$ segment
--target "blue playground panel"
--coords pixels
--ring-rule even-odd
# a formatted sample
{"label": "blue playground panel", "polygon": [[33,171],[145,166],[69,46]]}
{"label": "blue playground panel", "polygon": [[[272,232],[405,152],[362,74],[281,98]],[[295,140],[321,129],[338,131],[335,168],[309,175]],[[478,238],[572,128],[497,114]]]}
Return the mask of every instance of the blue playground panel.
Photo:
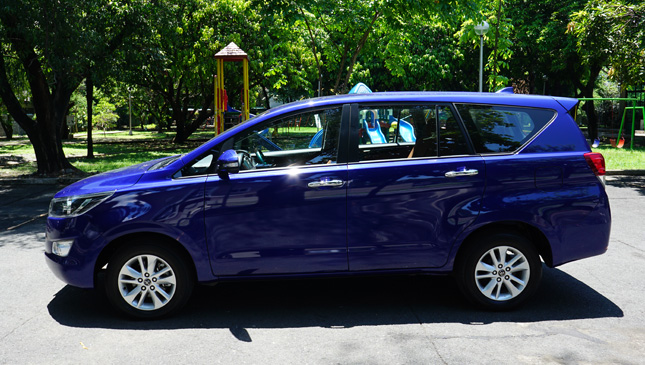
{"label": "blue playground panel", "polygon": [[408,122],[404,120],[400,119],[397,120],[394,116],[390,116],[390,124],[396,122],[398,123],[399,137],[405,142],[415,142],[416,138],[413,126]]}
{"label": "blue playground panel", "polygon": [[376,144],[387,143],[387,141],[378,123],[374,123],[375,127],[370,127],[367,120],[363,120],[362,125],[363,123],[363,128],[366,132],[369,140],[372,144]]}
{"label": "blue playground panel", "polygon": [[321,129],[313,136],[310,142],[308,147],[311,148],[320,148],[322,147],[323,135],[323,129]]}

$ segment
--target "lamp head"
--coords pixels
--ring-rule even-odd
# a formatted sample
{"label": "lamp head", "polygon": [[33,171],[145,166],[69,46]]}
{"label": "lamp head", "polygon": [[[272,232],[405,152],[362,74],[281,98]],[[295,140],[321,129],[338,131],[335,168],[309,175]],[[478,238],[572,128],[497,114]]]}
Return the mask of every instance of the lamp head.
{"label": "lamp head", "polygon": [[483,22],[479,24],[474,26],[475,33],[480,36],[482,36],[486,34],[488,32],[489,28],[489,24],[485,21],[483,21]]}

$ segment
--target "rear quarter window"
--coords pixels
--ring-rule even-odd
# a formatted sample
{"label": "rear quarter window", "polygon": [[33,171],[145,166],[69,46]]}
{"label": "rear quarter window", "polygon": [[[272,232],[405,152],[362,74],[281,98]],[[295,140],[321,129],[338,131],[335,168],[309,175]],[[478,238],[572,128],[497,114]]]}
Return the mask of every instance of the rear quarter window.
{"label": "rear quarter window", "polygon": [[457,104],[456,106],[470,135],[477,153],[490,153],[511,152],[515,151],[530,140],[552,120],[555,115],[555,111],[546,109],[485,105]]}

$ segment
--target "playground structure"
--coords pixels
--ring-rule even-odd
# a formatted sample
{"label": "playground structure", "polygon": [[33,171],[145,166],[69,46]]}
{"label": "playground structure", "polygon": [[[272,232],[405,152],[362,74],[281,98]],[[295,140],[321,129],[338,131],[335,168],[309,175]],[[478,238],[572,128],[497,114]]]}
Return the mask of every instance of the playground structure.
{"label": "playground structure", "polygon": [[[382,143],[388,143],[389,137],[389,131],[391,127],[395,128],[399,128],[399,137],[405,142],[414,142],[416,139],[413,126],[404,118],[398,119],[391,115],[386,116],[382,118],[374,111],[365,111],[361,118],[361,138],[363,143],[377,144]],[[372,91],[368,86],[359,81],[347,94],[357,94],[372,93]]]}
{"label": "playground structure", "polygon": [[214,101],[215,109],[214,113],[215,127],[215,134],[217,135],[223,132],[225,128],[224,121],[225,113],[232,111],[228,104],[228,99],[224,85],[224,62],[243,62],[243,79],[244,85],[243,90],[242,121],[249,119],[249,83],[248,60],[248,55],[235,44],[232,42],[214,56],[217,61],[217,73],[214,78],[215,99]]}
{"label": "playground structure", "polygon": [[[623,129],[625,125],[625,121],[628,109],[631,113],[631,128],[629,137],[630,143],[629,149],[634,149],[634,141],[636,134],[637,121],[639,122],[643,119],[645,119],[645,107],[635,105],[639,98],[579,98],[580,101],[620,101],[631,102],[633,106],[626,106],[623,111],[620,126],[615,138],[609,138],[613,147],[623,148],[625,140],[623,133]],[[641,115],[642,119],[636,119],[637,111],[641,111]],[[593,143],[593,147],[597,147],[599,144],[599,140],[595,140]],[[577,116],[577,109],[576,114]]]}

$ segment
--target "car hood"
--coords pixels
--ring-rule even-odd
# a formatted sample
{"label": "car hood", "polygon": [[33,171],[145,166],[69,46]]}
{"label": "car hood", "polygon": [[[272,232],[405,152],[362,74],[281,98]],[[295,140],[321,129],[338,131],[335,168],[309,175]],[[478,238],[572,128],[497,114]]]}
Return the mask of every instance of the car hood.
{"label": "car hood", "polygon": [[110,191],[115,191],[127,188],[137,183],[143,174],[159,161],[155,160],[131,166],[110,171],[89,177],[72,184],[66,187],[57,193],[55,197],[62,197],[76,195],[89,194]]}

